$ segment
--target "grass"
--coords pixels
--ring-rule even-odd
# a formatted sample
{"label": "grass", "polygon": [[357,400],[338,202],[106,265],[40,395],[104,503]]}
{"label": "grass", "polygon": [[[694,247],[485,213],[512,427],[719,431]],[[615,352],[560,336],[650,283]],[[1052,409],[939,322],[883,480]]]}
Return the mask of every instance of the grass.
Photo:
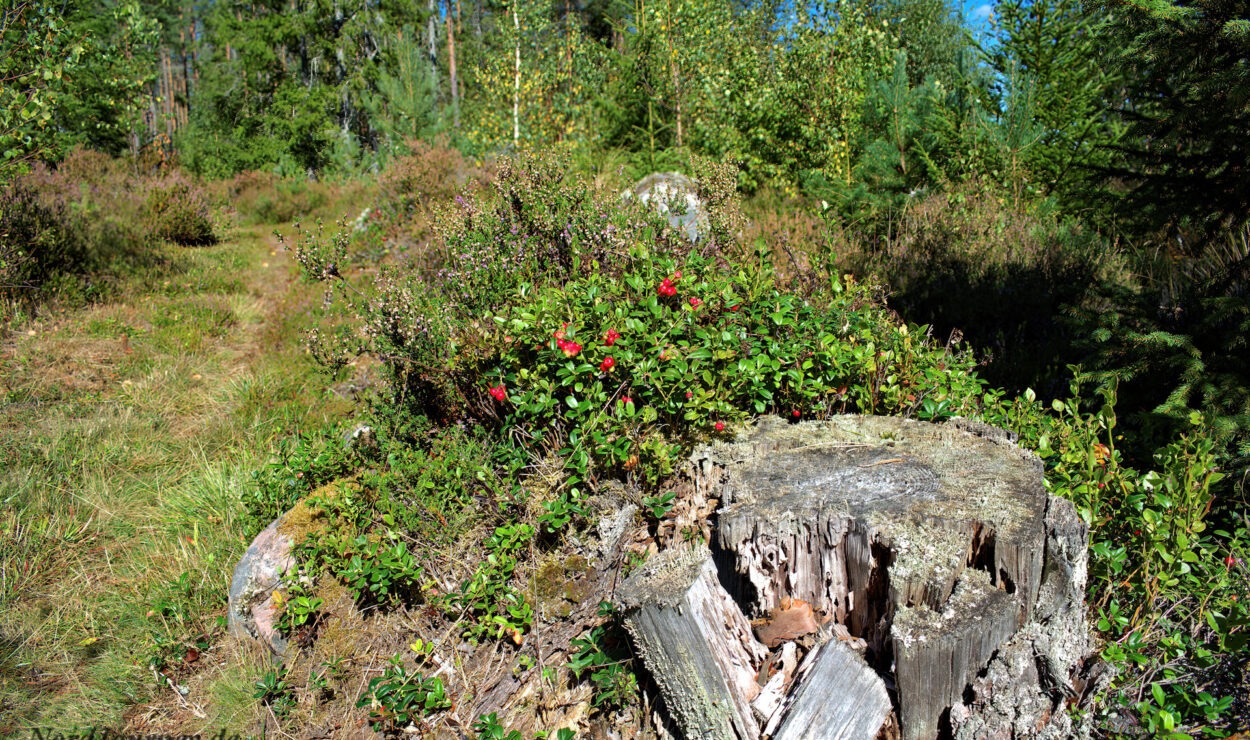
{"label": "grass", "polygon": [[215,247],[187,250],[170,247],[161,264],[126,278],[108,303],[56,309],[12,326],[0,348],[0,502],[0,736],[24,735],[34,727],[66,731],[89,727],[137,732],[240,732],[256,727],[260,707],[251,697],[266,660],[223,638],[229,572],[248,544],[241,522],[241,492],[281,438],[348,412],[345,402],[336,400],[298,342],[304,322],[317,305],[315,290],[296,281],[293,264],[261,227],[239,230]]}

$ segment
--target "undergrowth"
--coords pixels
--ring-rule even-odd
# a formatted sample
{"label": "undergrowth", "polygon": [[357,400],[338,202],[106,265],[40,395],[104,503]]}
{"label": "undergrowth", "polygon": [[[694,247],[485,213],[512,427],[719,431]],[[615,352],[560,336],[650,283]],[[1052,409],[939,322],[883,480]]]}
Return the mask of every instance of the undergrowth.
{"label": "undergrowth", "polygon": [[[500,164],[487,190],[454,197],[438,215],[433,273],[429,256],[397,259],[370,281],[350,231],[300,230],[293,245],[307,277],[330,285],[340,322],[310,337],[310,350],[329,366],[342,367],[364,352],[381,360],[388,383],[374,408],[368,444],[343,443],[343,428],[305,439],[259,477],[250,505],[256,527],[328,481],[349,477],[358,491],[339,535],[302,552],[310,566],[347,583],[357,600],[383,605],[371,583],[408,582],[468,639],[523,643],[533,623],[532,596],[518,574],[525,560],[550,552],[594,522],[594,499],[613,480],[640,492],[648,518],[663,520],[675,500],[666,485],[695,443],[738,431],[759,413],[803,421],[849,412],[896,414],[937,421],[956,415],[978,417],[1013,431],[1045,461],[1047,489],[1074,502],[1091,530],[1090,606],[1102,643],[1099,655],[1118,675],[1094,711],[1107,732],[1130,720],[1160,736],[1223,735],[1235,715],[1236,665],[1228,659],[1245,648],[1247,523],[1227,491],[1202,415],[1195,414],[1189,431],[1156,451],[1153,471],[1123,465],[1113,385],[1074,384],[1068,397],[1045,406],[1030,390],[1017,398],[988,386],[964,345],[935,343],[924,326],[907,324],[886,308],[879,288],[830,271],[818,255],[786,263],[808,274],[778,276],[772,252],[745,244],[730,170],[695,165],[712,216],[709,233],[692,245],[655,215],[571,176],[558,161],[524,157]],[[633,667],[607,632],[612,615],[601,615],[601,624],[571,645],[571,670],[594,686],[594,705],[606,713],[634,699]],[[379,554],[403,538],[476,545],[481,557],[455,591],[443,592],[396,552],[389,560]],[[1066,255],[1024,255],[1054,280],[1072,280]],[[500,736],[505,726],[486,716],[478,723],[484,736]],[[423,703],[422,716],[437,717],[440,707]]]}

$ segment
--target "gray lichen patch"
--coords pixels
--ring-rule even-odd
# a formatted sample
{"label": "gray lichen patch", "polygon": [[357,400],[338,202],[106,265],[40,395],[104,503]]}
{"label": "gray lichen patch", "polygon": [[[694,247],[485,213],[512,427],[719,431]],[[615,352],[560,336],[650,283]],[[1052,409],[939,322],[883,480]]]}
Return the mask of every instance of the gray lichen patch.
{"label": "gray lichen patch", "polygon": [[886,525],[878,521],[876,525],[891,534],[890,546],[894,556],[890,574],[891,601],[896,608],[923,605],[936,609],[947,602],[967,564],[971,533],[969,529],[939,527],[906,520],[895,520]]}

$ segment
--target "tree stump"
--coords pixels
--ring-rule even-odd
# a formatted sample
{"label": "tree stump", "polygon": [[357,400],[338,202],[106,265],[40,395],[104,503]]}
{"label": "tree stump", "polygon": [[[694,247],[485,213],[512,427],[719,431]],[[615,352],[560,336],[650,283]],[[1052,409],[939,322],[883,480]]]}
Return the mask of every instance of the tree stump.
{"label": "tree stump", "polygon": [[[694,510],[718,499],[710,550],[663,554],[628,580],[620,598],[628,627],[677,722],[689,737],[874,737],[896,724],[906,740],[942,737],[1069,737],[1082,734],[1059,708],[1071,693],[1070,676],[1090,648],[1083,598],[1087,532],[1070,504],[1045,493],[1040,461],[1000,430],[963,419],[937,424],[893,418],[844,415],[825,422],[793,424],[769,418],[734,443],[703,447],[692,458],[687,489]],[[747,619],[774,645],[782,635],[806,653],[793,677],[773,675],[776,654],[740,631]],[[702,722],[711,707],[737,719],[710,735]],[[818,633],[798,635],[795,605],[809,611]],[[1011,685],[986,684],[992,674]]]}

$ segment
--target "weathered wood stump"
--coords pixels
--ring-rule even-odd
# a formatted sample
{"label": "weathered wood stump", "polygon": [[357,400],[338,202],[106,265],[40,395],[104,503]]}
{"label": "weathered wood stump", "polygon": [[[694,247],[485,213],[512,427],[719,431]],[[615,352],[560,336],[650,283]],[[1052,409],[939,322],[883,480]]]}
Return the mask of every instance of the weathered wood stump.
{"label": "weathered wood stump", "polygon": [[[1089,648],[1083,600],[1087,533],[1070,504],[1045,493],[1040,461],[999,430],[964,420],[933,424],[893,418],[848,416],[818,423],[790,424],[770,418],[735,443],[701,448],[692,460],[688,492],[695,510],[719,500],[710,549],[664,552],[628,580],[621,592],[627,625],[678,724],[688,737],[872,737],[897,724],[906,740],[941,737],[1069,737],[1080,732],[1059,708],[1070,691],[1069,677]],[[778,657],[789,643],[806,653],[797,670],[778,673]],[[781,643],[773,652],[741,630],[748,618],[770,645]],[[1009,685],[987,684],[990,675],[1001,675]]]}

